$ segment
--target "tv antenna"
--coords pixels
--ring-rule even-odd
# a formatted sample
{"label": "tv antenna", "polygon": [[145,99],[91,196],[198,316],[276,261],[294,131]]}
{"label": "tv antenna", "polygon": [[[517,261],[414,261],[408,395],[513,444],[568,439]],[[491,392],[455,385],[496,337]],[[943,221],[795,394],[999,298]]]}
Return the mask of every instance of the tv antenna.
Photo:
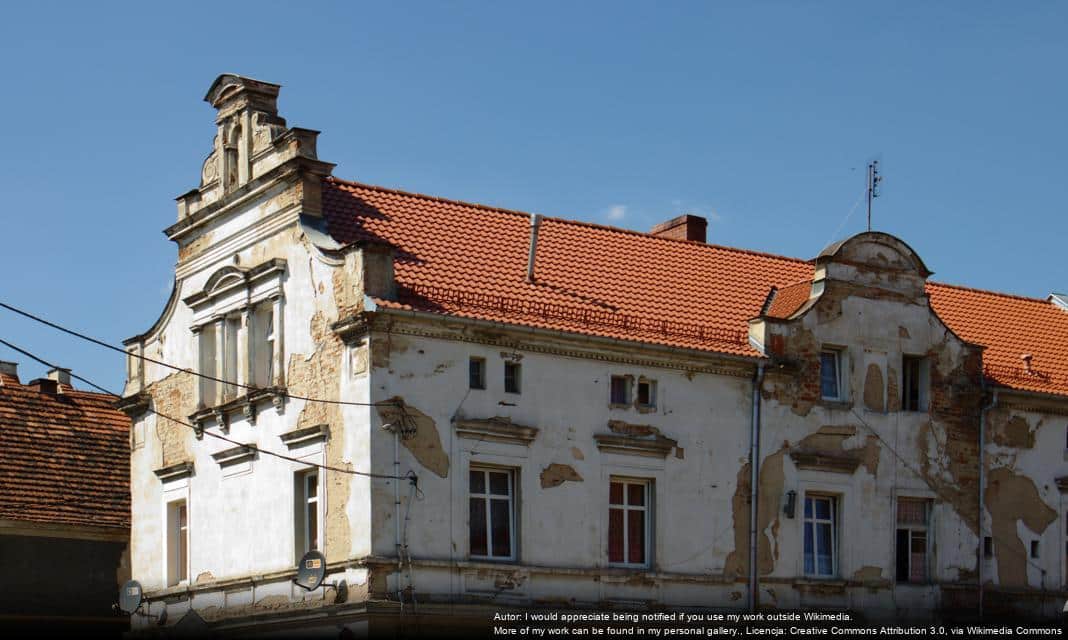
{"label": "tv antenna", "polygon": [[293,580],[294,584],[309,592],[314,590],[321,586],[335,589],[335,603],[344,603],[347,599],[347,584],[344,580],[323,585],[326,571],[326,560],[324,555],[316,550],[311,550],[300,559],[297,569],[297,577]]}
{"label": "tv antenna", "polygon": [[878,169],[879,161],[875,160],[868,164],[867,185],[867,230],[869,233],[872,229],[871,219],[873,199],[879,196],[879,185],[883,178],[879,174]]}

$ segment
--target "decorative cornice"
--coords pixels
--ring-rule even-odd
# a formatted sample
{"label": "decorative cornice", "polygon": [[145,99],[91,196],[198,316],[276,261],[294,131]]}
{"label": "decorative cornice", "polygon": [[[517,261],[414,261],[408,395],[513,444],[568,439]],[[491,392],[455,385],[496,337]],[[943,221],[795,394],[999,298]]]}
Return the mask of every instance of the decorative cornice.
{"label": "decorative cornice", "polygon": [[245,394],[236,398],[215,406],[201,408],[189,416],[189,420],[194,424],[197,439],[202,439],[206,421],[214,419],[223,431],[228,431],[230,415],[240,412],[252,425],[256,422],[257,404],[269,398],[278,412],[282,412],[287,391],[285,387],[265,387],[265,388],[250,390]]}
{"label": "decorative cornice", "polygon": [[539,428],[525,426],[514,423],[508,417],[494,417],[486,419],[467,419],[457,420],[454,424],[457,437],[507,443],[528,446],[536,438]]}
{"label": "decorative cornice", "polygon": [[677,442],[658,434],[652,437],[641,437],[602,433],[593,435],[598,448],[601,452],[664,458],[675,448]]}
{"label": "decorative cornice", "polygon": [[841,456],[830,456],[825,454],[799,451],[789,453],[797,469],[850,474],[855,472],[860,463],[860,458]]}
{"label": "decorative cornice", "polygon": [[190,461],[185,461],[172,465],[154,470],[155,475],[163,482],[179,479],[193,475],[194,469],[194,463]]}
{"label": "decorative cornice", "polygon": [[219,465],[223,467],[242,462],[255,458],[257,453],[256,449],[248,445],[241,445],[214,453],[213,452],[212,457]]}
{"label": "decorative cornice", "polygon": [[318,441],[324,441],[328,439],[330,434],[329,426],[325,424],[321,424],[294,430],[279,435],[279,437],[286,446],[291,449]]}
{"label": "decorative cornice", "polygon": [[[404,312],[398,317],[397,310],[380,308],[375,313],[364,313],[369,319],[369,331],[470,343],[580,359],[595,360],[642,367],[660,368],[751,379],[758,358],[750,358],[616,339],[494,322],[461,317],[427,313],[425,318],[414,316],[414,312]],[[628,356],[625,352],[593,351],[598,347],[618,349],[622,347],[660,353],[646,357]],[[589,346],[585,348],[548,344],[549,339],[564,343],[582,343]],[[391,322],[395,317],[409,322]],[[446,322],[449,328],[441,329]]]}
{"label": "decorative cornice", "polygon": [[998,408],[1009,408],[1024,411],[1054,415],[1068,416],[1068,397],[1042,393],[1016,390],[998,386]]}

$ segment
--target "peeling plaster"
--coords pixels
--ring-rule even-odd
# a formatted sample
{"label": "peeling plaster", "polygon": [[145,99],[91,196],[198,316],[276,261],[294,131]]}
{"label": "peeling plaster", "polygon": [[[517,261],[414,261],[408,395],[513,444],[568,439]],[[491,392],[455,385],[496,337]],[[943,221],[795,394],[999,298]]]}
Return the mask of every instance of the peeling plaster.
{"label": "peeling plaster", "polygon": [[574,468],[568,465],[556,463],[552,463],[543,470],[540,475],[541,487],[546,488],[556,487],[568,481],[582,482],[584,479]]}
{"label": "peeling plaster", "polygon": [[1049,525],[1057,520],[1057,513],[1044,502],[1031,479],[1017,474],[1004,466],[990,471],[984,498],[985,504],[991,515],[991,530],[996,542],[996,555],[999,584],[1007,586],[1027,586],[1028,548],[1019,538],[1017,531],[1017,520],[1022,521],[1026,527],[1038,535],[1043,533]]}

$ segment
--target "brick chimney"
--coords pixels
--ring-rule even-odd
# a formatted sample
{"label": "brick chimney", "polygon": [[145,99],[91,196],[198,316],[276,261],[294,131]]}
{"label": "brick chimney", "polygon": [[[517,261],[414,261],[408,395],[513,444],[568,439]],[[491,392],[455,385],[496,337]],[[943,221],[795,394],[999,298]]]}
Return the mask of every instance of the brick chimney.
{"label": "brick chimney", "polygon": [[654,226],[649,233],[653,235],[666,238],[702,242],[706,242],[707,220],[703,217],[690,214],[685,214]]}
{"label": "brick chimney", "polygon": [[59,389],[57,381],[49,378],[38,378],[31,381],[27,386],[39,393],[43,394],[56,395],[59,393]]}
{"label": "brick chimney", "polygon": [[11,384],[11,383],[18,384],[19,382],[17,367],[18,367],[17,363],[6,361],[0,361],[0,386],[6,383]]}

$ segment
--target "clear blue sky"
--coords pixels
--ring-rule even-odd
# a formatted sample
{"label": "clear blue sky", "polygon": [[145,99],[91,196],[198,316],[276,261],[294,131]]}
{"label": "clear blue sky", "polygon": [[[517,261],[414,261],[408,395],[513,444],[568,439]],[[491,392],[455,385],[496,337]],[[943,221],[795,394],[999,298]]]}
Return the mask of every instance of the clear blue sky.
{"label": "clear blue sky", "polygon": [[[876,205],[875,228],[901,236],[916,249],[941,281],[1040,297],[1068,289],[1066,205],[1063,190],[1068,174],[1068,4],[1061,2],[992,3],[594,2],[259,3],[12,4],[0,24],[0,69],[6,87],[0,109],[5,132],[0,174],[3,213],[0,298],[116,343],[151,326],[169,294],[176,252],[160,231],[177,219],[173,197],[195,186],[214,131],[213,110],[200,99],[219,72],[233,72],[283,84],[279,107],[290,125],[321,130],[319,157],[338,164],[335,175],[364,182],[643,230],[682,211],[706,215],[712,242],[808,258],[829,242],[864,229],[863,203],[843,222],[863,191],[866,161],[881,157],[886,182]],[[118,390],[124,376],[122,357],[59,335],[0,311],[0,335]],[[23,381],[44,370],[0,346],[0,359],[20,361]]]}

